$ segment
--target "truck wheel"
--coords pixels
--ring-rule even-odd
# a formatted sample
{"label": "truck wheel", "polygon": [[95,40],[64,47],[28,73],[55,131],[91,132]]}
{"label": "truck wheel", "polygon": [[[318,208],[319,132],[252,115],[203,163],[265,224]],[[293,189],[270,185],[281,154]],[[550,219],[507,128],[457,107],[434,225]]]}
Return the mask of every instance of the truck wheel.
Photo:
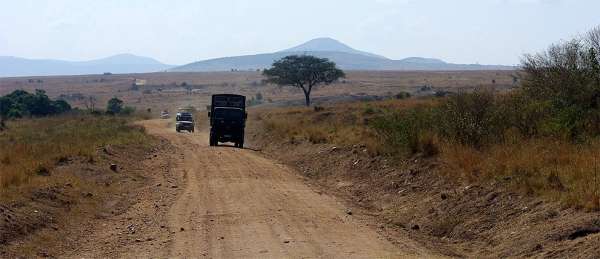
{"label": "truck wheel", "polygon": [[242,136],[240,140],[238,141],[240,142],[236,142],[236,147],[239,148],[243,149],[244,143],[244,137]]}
{"label": "truck wheel", "polygon": [[244,136],[244,131],[241,132],[241,137],[239,139],[239,145],[238,147],[243,149],[244,144],[244,140],[245,134]]}
{"label": "truck wheel", "polygon": [[180,130],[177,126],[176,128],[176,132],[178,132],[179,134]]}
{"label": "truck wheel", "polygon": [[212,132],[211,131],[209,138],[209,145],[212,146],[217,146],[216,138]]}

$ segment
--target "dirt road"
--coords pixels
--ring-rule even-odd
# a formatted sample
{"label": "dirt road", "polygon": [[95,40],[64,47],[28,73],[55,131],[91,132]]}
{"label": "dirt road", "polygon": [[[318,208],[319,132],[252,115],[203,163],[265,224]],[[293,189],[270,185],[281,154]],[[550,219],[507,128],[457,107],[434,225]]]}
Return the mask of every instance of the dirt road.
{"label": "dirt road", "polygon": [[[166,240],[162,246],[147,242],[136,242],[122,253],[110,256],[127,257],[226,258],[391,258],[425,256],[424,252],[408,240],[399,244],[392,244],[364,222],[359,215],[349,215],[346,207],[334,198],[313,189],[286,167],[264,157],[252,150],[227,147],[209,147],[207,133],[203,132],[178,134],[163,121],[157,120],[143,123],[150,133],[167,139],[172,142],[182,155],[183,161],[177,165],[184,175],[181,190],[174,202],[165,212],[166,216],[168,231],[155,231],[152,240]],[[69,256],[76,257],[106,256],[108,254],[89,251]]]}

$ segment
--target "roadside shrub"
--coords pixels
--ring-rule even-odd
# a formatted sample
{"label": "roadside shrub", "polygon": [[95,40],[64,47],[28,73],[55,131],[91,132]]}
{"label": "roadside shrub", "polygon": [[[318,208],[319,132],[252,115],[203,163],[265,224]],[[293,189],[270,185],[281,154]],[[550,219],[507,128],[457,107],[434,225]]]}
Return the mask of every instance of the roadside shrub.
{"label": "roadside shrub", "polygon": [[511,127],[515,129],[524,137],[529,138],[543,134],[549,133],[548,126],[549,120],[551,116],[551,104],[547,101],[535,100],[530,98],[521,91],[517,91],[504,95],[498,96],[497,105],[498,112],[503,115],[499,116],[505,121],[507,127]]}
{"label": "roadside shrub", "polygon": [[598,136],[600,132],[600,26],[589,32],[586,36],[550,46],[546,51],[533,55],[526,55],[522,61],[522,66],[526,74],[522,82],[524,92],[527,97],[542,102],[547,102],[552,109],[552,118],[551,129],[556,133],[567,136],[575,141],[585,135]]}
{"label": "roadside shrub", "polygon": [[[425,136],[433,136],[434,124],[436,109],[429,107],[418,107],[416,108],[394,111],[390,111],[383,115],[375,118],[370,122],[370,126],[375,129],[376,133],[382,139],[382,143],[387,147],[389,153],[396,154],[410,155],[416,153],[423,152],[425,148],[428,154],[435,153],[433,148],[434,142]],[[428,143],[423,144],[422,140],[427,140]]]}
{"label": "roadside shrub", "polygon": [[502,134],[507,127],[505,115],[498,107],[494,94],[489,91],[477,91],[473,93],[461,93],[450,97],[441,105],[438,118],[439,126],[438,132],[443,136],[457,143],[469,145],[479,148],[486,144],[501,141]]}

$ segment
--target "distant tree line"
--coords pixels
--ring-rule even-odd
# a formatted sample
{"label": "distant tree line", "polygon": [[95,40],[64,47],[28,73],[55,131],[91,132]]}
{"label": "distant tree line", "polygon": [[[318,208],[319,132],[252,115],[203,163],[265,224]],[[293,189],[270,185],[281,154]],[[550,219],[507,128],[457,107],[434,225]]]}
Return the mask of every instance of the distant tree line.
{"label": "distant tree line", "polygon": [[[47,96],[45,91],[37,89],[34,93],[30,93],[24,90],[16,90],[9,94],[0,97],[0,131],[5,127],[5,120],[10,119],[15,119],[29,117],[41,117],[61,114],[73,110],[69,103],[62,99],[52,100]],[[125,106],[123,101],[115,97],[111,99],[107,102],[106,114],[111,115],[129,115],[135,112],[135,107]],[[100,115],[105,113],[95,109],[94,104],[96,99],[90,96],[90,100],[95,100],[88,106],[87,110],[93,114]]]}
{"label": "distant tree line", "polygon": [[45,91],[37,89],[34,93],[30,93],[24,90],[16,90],[7,95],[0,97],[0,120],[3,120],[12,118],[33,117],[37,117],[53,115],[63,113],[71,110],[71,106],[65,100],[52,100],[47,96]]}

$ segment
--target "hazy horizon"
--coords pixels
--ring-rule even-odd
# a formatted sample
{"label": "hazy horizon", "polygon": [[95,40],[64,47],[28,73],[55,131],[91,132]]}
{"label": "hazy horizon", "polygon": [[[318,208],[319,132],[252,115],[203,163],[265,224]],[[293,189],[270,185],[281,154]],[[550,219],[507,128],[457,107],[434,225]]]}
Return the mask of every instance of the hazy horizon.
{"label": "hazy horizon", "polygon": [[585,0],[577,1],[555,0],[460,0],[455,2],[426,0],[319,1],[315,0],[282,2],[274,0],[254,1],[233,0],[229,1],[129,1],[30,1],[6,1],[0,13],[0,56],[13,56],[36,59],[89,60],[125,53],[151,57],[167,64],[180,65],[204,59],[280,51],[315,38],[328,37],[338,40],[356,49],[382,55],[395,60],[415,56],[443,59],[448,62],[469,64],[473,63],[510,65],[517,64],[522,54],[540,51],[553,43],[576,36],[600,24],[599,1]]}

